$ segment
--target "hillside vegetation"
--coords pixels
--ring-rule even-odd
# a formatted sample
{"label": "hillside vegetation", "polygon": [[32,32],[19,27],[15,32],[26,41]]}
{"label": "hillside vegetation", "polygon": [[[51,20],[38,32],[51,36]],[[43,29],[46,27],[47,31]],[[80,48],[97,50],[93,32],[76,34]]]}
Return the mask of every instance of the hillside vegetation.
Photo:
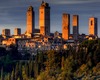
{"label": "hillside vegetation", "polygon": [[[75,80],[79,79],[84,80],[99,80],[100,78],[100,41],[98,40],[88,40],[90,41],[85,41],[81,43],[81,44],[76,47],[78,48],[72,47],[69,45],[67,50],[64,50],[62,49],[59,51],[52,50],[48,51],[38,51],[37,55],[33,55],[33,56],[27,53],[23,56],[21,54],[17,53],[17,49],[14,47],[13,47],[15,50],[6,51],[0,48],[1,49],[0,52],[4,53],[4,55],[2,54],[0,58],[0,60],[1,80]],[[3,52],[4,51],[6,52]]]}

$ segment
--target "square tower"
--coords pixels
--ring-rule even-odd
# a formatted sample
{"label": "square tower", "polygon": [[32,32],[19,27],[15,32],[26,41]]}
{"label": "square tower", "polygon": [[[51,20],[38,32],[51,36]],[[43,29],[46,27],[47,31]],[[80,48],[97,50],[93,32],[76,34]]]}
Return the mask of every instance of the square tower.
{"label": "square tower", "polygon": [[10,36],[10,29],[3,29],[2,31],[2,35],[5,36]]}
{"label": "square tower", "polygon": [[70,16],[71,15],[64,13],[62,17],[62,37],[64,40],[68,40],[69,39],[70,29]]}
{"label": "square tower", "polygon": [[19,28],[15,28],[14,33],[14,35],[20,35],[21,33],[21,29]]}
{"label": "square tower", "polygon": [[27,26],[26,33],[31,34],[35,33],[34,32],[35,23],[35,19],[34,16],[35,18],[34,14],[35,16],[33,9],[32,5],[31,7],[30,5],[27,11],[27,25],[26,23]]}
{"label": "square tower", "polygon": [[73,30],[73,39],[76,40],[78,39],[79,31],[79,16],[77,15],[73,15],[73,20],[72,18],[73,22],[72,20]]}
{"label": "square tower", "polygon": [[90,18],[89,19],[89,35],[92,35],[97,36],[98,35],[97,26],[97,18],[93,17],[92,17]]}
{"label": "square tower", "polygon": [[40,8],[39,9],[39,24],[40,30],[40,34],[44,36],[46,35],[50,35],[50,9],[49,4],[43,1],[41,4]]}

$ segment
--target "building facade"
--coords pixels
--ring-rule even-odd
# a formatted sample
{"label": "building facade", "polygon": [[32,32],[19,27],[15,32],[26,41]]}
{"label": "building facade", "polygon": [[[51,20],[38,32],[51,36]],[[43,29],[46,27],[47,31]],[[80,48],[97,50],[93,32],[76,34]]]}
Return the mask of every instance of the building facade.
{"label": "building facade", "polygon": [[3,29],[2,32],[2,36],[10,36],[10,29]]}
{"label": "building facade", "polygon": [[48,3],[44,2],[42,2],[40,7],[39,10],[39,24],[40,30],[40,34],[44,36],[46,35],[50,35],[50,7]]}
{"label": "building facade", "polygon": [[34,33],[35,21],[35,14],[33,10],[33,7],[31,6],[30,5],[27,11],[27,21],[25,22],[27,22],[26,26],[27,24],[26,33],[29,34],[33,34]]}
{"label": "building facade", "polygon": [[92,35],[97,36],[98,34],[98,32],[97,29],[98,31],[97,26],[97,18],[93,17],[90,17],[89,20],[89,35]]}
{"label": "building facade", "polygon": [[79,16],[77,15],[73,15],[72,23],[73,27],[73,38],[74,40],[78,40],[79,30]]}
{"label": "building facade", "polygon": [[21,29],[19,28],[15,28],[14,31],[14,35],[21,35]]}
{"label": "building facade", "polygon": [[64,13],[62,17],[62,37],[64,40],[68,40],[69,39],[70,31],[70,16],[71,15]]}

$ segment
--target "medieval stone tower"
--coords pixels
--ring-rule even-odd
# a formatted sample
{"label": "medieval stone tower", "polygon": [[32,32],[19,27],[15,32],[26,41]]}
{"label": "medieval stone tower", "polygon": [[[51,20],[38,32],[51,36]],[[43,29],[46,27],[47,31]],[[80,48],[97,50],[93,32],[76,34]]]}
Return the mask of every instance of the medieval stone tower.
{"label": "medieval stone tower", "polygon": [[98,34],[97,29],[98,31],[97,26],[97,19],[98,18],[92,17],[90,18],[89,19],[89,35],[92,35],[97,36],[98,35],[97,32]]}
{"label": "medieval stone tower", "polygon": [[39,24],[40,30],[40,34],[44,36],[47,35],[47,36],[50,35],[50,9],[49,4],[43,1],[42,1],[41,5],[39,9]]}
{"label": "medieval stone tower", "polygon": [[70,16],[71,15],[64,13],[62,17],[62,37],[64,40],[68,40],[69,39],[70,29]]}
{"label": "medieval stone tower", "polygon": [[79,16],[77,15],[73,15],[73,20],[72,18],[73,22],[72,21],[73,29],[73,39],[76,40],[78,39],[79,31]]}
{"label": "medieval stone tower", "polygon": [[26,26],[27,24],[26,33],[29,34],[33,34],[34,33],[35,21],[35,17],[33,9],[32,5],[31,7],[30,5],[27,11],[27,21],[25,22],[27,22]]}

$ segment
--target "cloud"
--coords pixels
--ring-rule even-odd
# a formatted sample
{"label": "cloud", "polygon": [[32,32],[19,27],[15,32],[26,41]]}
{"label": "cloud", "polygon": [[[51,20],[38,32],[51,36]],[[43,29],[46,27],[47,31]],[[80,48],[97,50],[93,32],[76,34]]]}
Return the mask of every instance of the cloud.
{"label": "cloud", "polygon": [[31,5],[38,6],[36,5],[40,3],[38,3],[39,1],[38,0],[0,0],[0,8],[6,8],[19,7],[25,7],[29,5]]}
{"label": "cloud", "polygon": [[46,1],[52,4],[64,5],[65,4],[80,4],[83,3],[81,4],[86,3],[91,3],[96,2],[100,2],[100,0],[58,0],[60,1],[56,0],[48,0]]}

